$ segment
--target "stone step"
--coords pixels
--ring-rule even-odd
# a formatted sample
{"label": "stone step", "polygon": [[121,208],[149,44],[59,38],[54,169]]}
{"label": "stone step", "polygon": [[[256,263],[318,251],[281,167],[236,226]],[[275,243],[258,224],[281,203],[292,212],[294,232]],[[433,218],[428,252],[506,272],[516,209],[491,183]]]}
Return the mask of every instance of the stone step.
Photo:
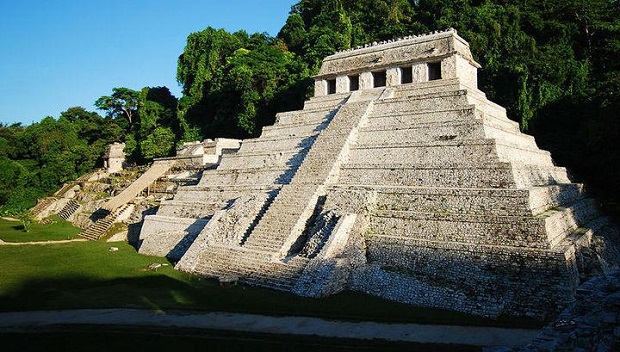
{"label": "stone step", "polygon": [[455,106],[444,108],[416,109],[404,108],[398,111],[385,111],[379,108],[375,108],[369,115],[367,124],[368,128],[373,127],[380,129],[391,129],[400,127],[404,128],[413,127],[424,124],[448,124],[460,122],[482,121],[482,119],[476,117],[476,110],[474,105]]}
{"label": "stone step", "polygon": [[372,117],[377,115],[400,114],[404,111],[427,110],[446,110],[460,107],[464,108],[470,105],[467,99],[467,90],[458,90],[456,91],[439,92],[435,93],[414,95],[402,98],[389,98],[375,102],[373,112],[368,116]]}
{"label": "stone step", "polygon": [[438,141],[426,143],[406,143],[395,141],[387,145],[363,146],[356,145],[350,150],[349,163],[371,163],[375,164],[388,163],[394,163],[409,164],[413,165],[433,162],[438,163],[465,164],[464,165],[473,163],[478,164],[485,162],[487,163],[499,161],[496,153],[496,149],[494,140],[483,140],[442,141]]}
{"label": "stone step", "polygon": [[124,204],[119,207],[107,215],[103,218],[96,221],[95,223],[79,234],[80,236],[90,240],[96,240],[100,239],[111,226],[115,223],[116,219],[122,212],[126,210],[129,205],[128,204]]}
{"label": "stone step", "polygon": [[58,215],[65,220],[68,220],[79,208],[80,206],[81,205],[74,200],[72,199],[67,202],[67,204],[59,211]]}
{"label": "stone step", "polygon": [[226,201],[218,202],[180,202],[171,201],[160,204],[157,214],[162,216],[186,218],[192,218],[196,219],[211,216],[217,210],[225,209],[230,203]]}
{"label": "stone step", "polygon": [[[210,247],[203,253],[199,264],[196,265],[196,272],[202,275],[217,277],[235,277],[243,282],[280,289],[290,290],[297,279],[302,272],[306,262],[304,261],[290,261],[291,264],[271,261],[271,255],[262,252],[250,251],[246,249],[236,249],[220,247]],[[255,254],[261,254],[260,258]]]}
{"label": "stone step", "polygon": [[[552,208],[568,206],[585,197],[582,184],[574,184],[552,185],[535,187],[528,189],[478,189],[426,187],[386,187],[376,186],[369,188],[362,185],[347,187],[340,187],[330,190],[335,199],[341,199],[344,203],[356,192],[372,192],[376,194],[375,209],[380,210],[411,211],[446,214],[459,213],[463,214],[480,215],[488,214],[495,215],[505,215],[528,216],[537,215]],[[336,206],[346,207],[346,204],[340,204]]]}
{"label": "stone step", "polygon": [[[411,211],[428,213],[453,214],[488,215],[502,216],[511,215],[525,216],[532,215],[529,205],[529,190],[501,189],[473,189],[451,188],[430,188],[410,187],[386,188],[376,190],[376,210]],[[343,192],[351,192],[350,189]]]}
{"label": "stone step", "polygon": [[508,145],[502,144],[492,139],[469,139],[465,140],[434,141],[425,143],[400,143],[396,142],[383,145],[366,145],[362,146],[356,145],[351,149],[349,163],[374,163],[379,164],[383,162],[409,164],[413,165],[431,163],[464,164],[474,164],[498,162],[515,162],[537,164],[552,166],[553,164],[550,153],[535,149],[527,150]]}
{"label": "stone step", "polygon": [[314,130],[320,130],[324,128],[334,115],[337,109],[333,108],[329,109],[323,109],[315,113],[299,111],[296,113],[276,118],[276,122],[272,125],[263,127],[260,139],[261,138],[265,137],[274,138],[280,136],[302,134],[308,133]]}
{"label": "stone step", "polygon": [[261,185],[284,184],[288,184],[296,171],[296,167],[288,166],[280,166],[278,167],[250,168],[245,169],[223,170],[219,170],[207,178],[203,177],[198,186],[215,186],[217,187],[234,184],[241,188],[247,185]]}
{"label": "stone step", "polygon": [[559,244],[574,230],[579,227],[584,225],[598,216],[597,207],[597,201],[588,198],[580,200],[568,207],[552,209],[538,216],[544,217],[546,230],[549,241],[553,247]]}
{"label": "stone step", "polygon": [[240,261],[246,261],[244,260],[263,262],[271,262],[271,253],[263,251],[258,251],[246,249],[242,247],[236,246],[226,246],[210,245],[206,251],[212,255],[218,255],[235,257],[236,256],[240,256]]}
{"label": "stone step", "polygon": [[489,139],[495,139],[502,143],[528,150],[539,150],[533,137],[513,130],[508,130],[501,126],[485,123],[481,120],[469,119],[446,121],[417,122],[409,117],[405,117],[406,123],[399,119],[394,119],[401,124],[378,124],[373,121],[366,126],[360,129],[357,145],[361,146],[372,145],[380,146],[395,141],[407,141],[411,143],[430,142],[446,140]]}
{"label": "stone step", "polygon": [[516,188],[512,173],[512,167],[506,163],[488,164],[473,165],[475,166],[459,165],[421,164],[416,166],[395,164],[389,165],[362,163],[350,163],[343,166],[340,171],[339,183],[346,185],[356,185],[363,184],[368,185],[395,186],[433,187],[456,188]]}
{"label": "stone step", "polygon": [[[249,194],[257,194],[264,193],[265,195],[272,196],[278,192],[278,188],[268,189],[253,189],[252,186],[256,186],[256,184],[247,184],[237,183],[235,185],[237,189],[224,190],[220,191],[215,190],[208,190],[208,189],[197,191],[193,195],[191,191],[183,195],[179,200],[190,203],[194,200],[202,200],[210,202],[226,202],[230,203],[230,201]],[[278,186],[283,186],[283,184],[273,184],[266,184],[263,186],[268,187],[273,185]],[[213,186],[227,186],[222,184]]]}
{"label": "stone step", "polygon": [[334,113],[338,110],[339,106],[335,107],[313,108],[291,111],[276,113],[276,119],[275,124],[281,124],[281,125],[298,123],[306,121],[317,121],[321,118]]}
{"label": "stone step", "polygon": [[341,167],[339,182],[345,185],[358,185],[362,184],[371,185],[429,187],[460,188],[513,188],[526,189],[532,187],[572,183],[568,177],[564,168],[552,166],[533,165],[518,163],[487,163],[481,162],[468,165],[460,163],[432,163],[428,162],[418,164],[410,163],[406,164],[400,163],[389,164],[385,163],[349,163]]}
{"label": "stone step", "polygon": [[486,126],[490,126],[508,131],[514,134],[520,133],[518,126],[515,122],[504,118],[499,118],[489,114],[485,114],[474,105],[469,104],[463,105],[458,105],[447,107],[432,107],[424,109],[403,107],[399,110],[391,111],[385,111],[381,109],[374,109],[369,118],[368,126],[379,128],[400,128],[412,127],[424,124],[451,124],[461,122],[467,122],[478,121],[482,123]]}
{"label": "stone step", "polygon": [[344,103],[348,99],[351,94],[350,92],[345,93],[334,94],[318,97],[313,97],[308,100],[304,103],[304,110],[327,109],[332,109]]}
{"label": "stone step", "polygon": [[532,214],[536,215],[552,208],[561,207],[565,207],[585,197],[585,191],[582,184],[572,183],[567,184],[551,185],[535,187],[529,188],[529,203],[532,210]]}
{"label": "stone step", "polygon": [[412,237],[429,240],[468,243],[477,243],[489,245],[506,245],[515,247],[548,248],[556,245],[572,231],[581,225],[586,223],[596,216],[596,207],[591,199],[583,199],[565,208],[549,211],[538,216],[498,216],[432,212],[428,213],[408,211],[377,211],[370,216],[370,226],[373,232],[382,235],[405,237]]}
{"label": "stone step", "polygon": [[483,123],[484,129],[484,133],[486,138],[491,138],[495,139],[503,144],[507,144],[523,149],[539,149],[535,141],[534,137],[519,131],[516,131],[512,128],[507,128],[503,126],[486,123]]}
{"label": "stone step", "polygon": [[300,215],[298,215],[294,220],[287,222],[282,219],[274,218],[272,217],[268,219],[263,218],[259,223],[254,230],[254,233],[284,233],[288,234],[291,231]]}
{"label": "stone step", "polygon": [[57,198],[53,197],[45,197],[47,198],[40,199],[36,205],[32,208],[31,207],[30,212],[35,219],[40,220],[44,217],[48,216],[50,212],[50,208],[57,200]]}
{"label": "stone step", "polygon": [[279,167],[295,165],[299,166],[305,157],[309,147],[304,148],[290,148],[285,151],[264,151],[252,153],[246,153],[225,158],[223,158],[218,168],[220,171],[237,169],[252,168],[252,169],[266,167]]}
{"label": "stone step", "polygon": [[370,125],[360,128],[359,135],[355,145],[359,146],[367,146],[388,144],[394,141],[406,141],[412,143],[452,140],[484,138],[484,131],[481,123],[476,121],[457,121],[448,123],[433,123],[419,124],[404,126],[380,126]]}
{"label": "stone step", "polygon": [[554,164],[551,155],[548,151],[537,149],[525,149],[511,144],[507,144],[500,140],[496,140],[496,152],[499,160],[509,162],[526,163],[547,166],[553,166]]}
{"label": "stone step", "polygon": [[[184,192],[189,194],[193,193],[206,192],[210,193],[233,192],[237,190],[238,186],[233,184],[228,184],[226,185],[215,185],[203,186],[199,185],[178,187],[177,195]],[[248,186],[243,190],[264,191],[270,191],[282,189],[282,185],[269,185],[253,184]]]}
{"label": "stone step", "polygon": [[518,188],[528,188],[538,186],[562,184],[568,184],[572,183],[565,168],[561,167],[540,165],[533,165],[529,164],[512,162],[511,164],[513,169],[514,181]]}
{"label": "stone step", "polygon": [[481,112],[485,115],[489,115],[499,120],[503,120],[507,124],[511,125],[518,130],[520,125],[518,123],[507,118],[506,109],[503,107],[487,99],[485,93],[479,90],[469,89],[467,91],[467,99],[470,104],[474,104],[477,110]]}
{"label": "stone step", "polygon": [[[507,266],[515,259],[538,261],[543,257],[548,262],[552,260],[559,263],[565,263],[567,257],[573,250],[571,245],[541,248],[516,247],[508,245],[498,245],[441,241],[411,237],[403,237],[384,235],[372,235],[367,238],[367,255],[369,262],[380,263],[384,265],[396,265],[403,268],[415,268],[419,271],[427,270],[438,270],[435,263],[425,266],[430,256],[438,254],[447,260],[446,264],[459,266],[460,260],[472,261],[477,259],[482,265],[491,264],[499,260],[507,260]],[[390,252],[389,256],[380,254]],[[484,259],[491,260],[488,262]]]}
{"label": "stone step", "polygon": [[238,153],[225,156],[223,159],[230,157],[244,155],[251,155],[259,153],[265,153],[287,151],[293,149],[303,149],[311,146],[319,132],[320,131],[314,131],[308,134],[295,136],[287,135],[285,136],[279,135],[271,137],[265,137],[261,136],[261,138],[249,140],[245,140],[242,147]]}
{"label": "stone step", "polygon": [[288,229],[285,231],[275,228],[273,228],[270,224],[264,223],[264,225],[259,222],[257,226],[247,239],[244,245],[245,246],[256,244],[260,244],[263,240],[270,243],[277,243],[278,247],[282,245],[281,241],[282,241],[289,235],[290,231],[294,225],[294,223],[290,224]]}
{"label": "stone step", "polygon": [[395,86],[394,94],[394,98],[405,98],[422,94],[429,94],[439,92],[451,91],[463,89],[459,79],[445,79],[414,83]]}
{"label": "stone step", "polygon": [[275,242],[254,242],[248,243],[244,245],[244,248],[259,250],[263,250],[270,251],[277,254],[282,246],[282,241],[276,241],[278,242],[273,241]]}
{"label": "stone step", "polygon": [[370,229],[374,234],[401,237],[410,237],[416,239],[486,245],[499,245],[517,247],[539,248],[543,249],[549,247],[543,219],[531,217],[497,216],[454,214],[439,215],[435,213],[427,213],[382,211],[370,216]]}

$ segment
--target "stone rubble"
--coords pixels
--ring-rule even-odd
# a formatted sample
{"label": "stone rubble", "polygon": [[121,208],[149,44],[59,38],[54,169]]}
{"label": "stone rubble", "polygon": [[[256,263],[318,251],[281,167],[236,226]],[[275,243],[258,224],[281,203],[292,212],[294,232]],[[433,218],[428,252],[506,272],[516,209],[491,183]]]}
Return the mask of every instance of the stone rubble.
{"label": "stone rubble", "polygon": [[581,352],[592,351],[603,352],[620,351],[620,270],[613,270],[605,276],[592,278],[577,289],[575,300],[561,313],[557,319],[545,327],[532,342],[521,348],[497,348],[487,349],[488,352],[510,351],[515,352],[544,352],[567,351]]}

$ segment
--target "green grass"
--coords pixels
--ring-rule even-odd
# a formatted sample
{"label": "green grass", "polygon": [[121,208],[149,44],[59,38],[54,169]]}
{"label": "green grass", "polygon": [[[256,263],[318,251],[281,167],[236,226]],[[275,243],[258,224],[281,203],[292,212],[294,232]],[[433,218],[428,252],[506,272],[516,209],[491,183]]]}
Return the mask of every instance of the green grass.
{"label": "green grass", "polygon": [[29,232],[24,232],[21,221],[11,221],[0,218],[0,240],[7,242],[33,242],[46,241],[65,240],[78,238],[78,235],[82,230],[68,222],[58,216],[53,216],[49,219],[53,222],[49,224],[33,223]]}
{"label": "green grass", "polygon": [[[331,319],[366,320],[393,322],[410,322],[463,325],[539,327],[541,322],[528,320],[512,319],[491,320],[443,310],[419,308],[387,301],[359,293],[347,292],[321,299],[304,298],[281,292],[246,286],[220,286],[215,280],[203,279],[174,270],[171,266],[165,266],[155,271],[145,270],[148,265],[155,262],[166,263],[164,258],[138,255],[134,248],[123,242],[75,242],[63,244],[47,245],[0,246],[0,261],[4,267],[0,279],[0,311],[127,307],[160,310],[194,310],[221,311],[276,315],[313,316]],[[119,247],[118,252],[109,252],[109,246]]]}
{"label": "green grass", "polygon": [[[524,327],[538,327],[542,325],[539,321],[512,318],[492,320],[444,310],[420,308],[388,301],[356,292],[346,292],[321,299],[305,298],[286,293],[244,285],[222,286],[215,280],[201,278],[174,270],[172,265],[164,266],[155,271],[147,270],[147,266],[152,263],[168,263],[165,258],[139,255],[132,246],[124,242],[88,241],[46,245],[0,246],[0,261],[2,268],[0,279],[0,311],[99,308],[143,308],[155,310],[187,310],[220,311],[275,315],[310,316],[333,319],[466,325]],[[14,228],[20,224],[14,222],[2,221],[2,239],[16,237],[22,241],[61,239],[75,236],[76,230],[65,223],[38,225],[28,234]],[[111,246],[118,247],[119,251],[109,252]],[[64,227],[74,232],[62,233]]]}

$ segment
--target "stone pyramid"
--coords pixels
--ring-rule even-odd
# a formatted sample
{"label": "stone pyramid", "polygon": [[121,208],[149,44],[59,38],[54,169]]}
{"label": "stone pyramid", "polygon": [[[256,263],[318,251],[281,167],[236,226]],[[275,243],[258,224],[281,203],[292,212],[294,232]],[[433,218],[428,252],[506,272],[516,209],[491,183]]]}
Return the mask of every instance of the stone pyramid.
{"label": "stone pyramid", "polygon": [[319,297],[350,289],[409,304],[456,310],[485,316],[520,315],[539,317],[555,313],[572,298],[580,279],[618,265],[617,227],[597,213],[595,201],[585,197],[582,185],[571,182],[565,169],[554,165],[549,153],[538,149],[533,137],[521,133],[517,124],[507,118],[505,109],[490,101],[477,87],[477,65],[466,42],[452,29],[368,45],[327,57],[315,79],[315,96],[306,102],[303,110],[277,114],[276,124],[264,128],[260,138],[245,140],[237,153],[223,156],[216,170],[205,170],[198,185],[180,188],[172,201],[163,201],[156,215],[146,216],[140,236],[140,252],[167,256],[178,262],[175,268],[203,276],[258,285],[308,296]]}

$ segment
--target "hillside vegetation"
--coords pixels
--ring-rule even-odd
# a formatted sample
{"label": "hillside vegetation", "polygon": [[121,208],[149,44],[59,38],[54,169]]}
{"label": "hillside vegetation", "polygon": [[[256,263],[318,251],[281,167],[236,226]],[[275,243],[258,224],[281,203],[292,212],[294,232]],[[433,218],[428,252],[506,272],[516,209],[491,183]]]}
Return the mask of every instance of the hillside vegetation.
{"label": "hillside vegetation", "polygon": [[177,143],[209,137],[257,137],[263,126],[273,123],[276,112],[299,109],[312,90],[311,76],[317,72],[322,58],[337,51],[380,40],[453,27],[470,43],[473,55],[483,68],[479,71],[480,87],[493,100],[507,108],[510,117],[519,122],[524,132],[535,135],[540,147],[551,151],[556,161],[574,172],[578,180],[587,183],[610,208],[617,207],[620,199],[620,185],[610,181],[620,178],[620,150],[616,142],[620,137],[620,33],[620,2],[616,0],[388,0],[303,0],[293,6],[285,24],[275,38],[262,33],[229,32],[212,28],[189,34],[185,48],[178,61],[177,79],[183,88],[183,96],[177,99],[164,87],[146,87],[138,91],[122,87],[113,88],[110,96],[101,97],[95,104],[106,116],[77,107],[71,107],[57,118],[48,117],[30,126],[0,126],[0,214],[14,214],[34,205],[37,198],[50,193],[65,181],[72,179],[100,164],[104,146],[111,141],[124,141],[134,163],[145,163],[155,157],[172,154]]}

